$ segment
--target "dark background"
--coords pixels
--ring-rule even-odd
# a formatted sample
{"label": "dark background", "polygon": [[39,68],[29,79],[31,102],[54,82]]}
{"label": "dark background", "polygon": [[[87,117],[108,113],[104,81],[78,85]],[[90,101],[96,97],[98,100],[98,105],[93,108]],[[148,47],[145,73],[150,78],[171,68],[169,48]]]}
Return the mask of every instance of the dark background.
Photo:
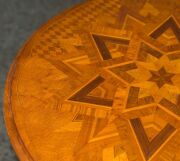
{"label": "dark background", "polygon": [[49,19],[58,13],[84,0],[0,0],[0,161],[18,161],[18,160],[11,146],[5,129],[3,117],[3,95],[4,87],[6,76],[10,66],[18,51],[22,46],[23,44],[34,31]]}

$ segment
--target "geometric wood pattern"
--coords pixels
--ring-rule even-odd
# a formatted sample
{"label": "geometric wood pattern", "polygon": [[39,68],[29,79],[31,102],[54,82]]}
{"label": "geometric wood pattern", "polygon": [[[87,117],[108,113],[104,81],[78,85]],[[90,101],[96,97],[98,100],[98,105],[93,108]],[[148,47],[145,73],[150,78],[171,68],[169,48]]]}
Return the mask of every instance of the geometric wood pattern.
{"label": "geometric wood pattern", "polygon": [[25,45],[13,63],[7,79],[4,102],[4,114],[8,133],[12,144],[20,160],[25,161],[145,161],[180,161],[180,77],[180,1],[176,0],[143,0],[139,1],[133,0],[91,0],[64,12],[51,19],[34,34]]}
{"label": "geometric wood pattern", "polygon": [[148,160],[159,147],[163,144],[174,131],[175,130],[174,127],[169,124],[166,125],[152,141],[150,143],[149,141],[142,125],[140,120],[136,118],[137,119],[134,119],[130,120],[132,126],[136,135],[142,150],[144,154],[146,160]]}
{"label": "geometric wood pattern", "polygon": [[83,88],[78,92],[70,98],[69,99],[69,100],[82,102],[95,104],[108,106],[112,106],[113,102],[113,100],[106,99],[100,98],[99,99],[95,97],[91,96],[88,96],[89,91],[90,92],[105,80],[100,76],[98,76],[98,77],[94,79],[94,80],[89,83]]}

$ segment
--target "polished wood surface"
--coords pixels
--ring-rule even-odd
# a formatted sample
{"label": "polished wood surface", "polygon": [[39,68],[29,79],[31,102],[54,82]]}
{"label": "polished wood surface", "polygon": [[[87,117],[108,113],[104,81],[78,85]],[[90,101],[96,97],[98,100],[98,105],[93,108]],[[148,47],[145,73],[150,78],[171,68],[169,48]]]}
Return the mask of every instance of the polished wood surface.
{"label": "polished wood surface", "polygon": [[24,46],[12,65],[7,79],[4,102],[4,113],[7,130],[12,144],[21,161],[180,161],[180,81],[180,0],[89,0],[83,4],[66,11],[52,19],[35,33]]}

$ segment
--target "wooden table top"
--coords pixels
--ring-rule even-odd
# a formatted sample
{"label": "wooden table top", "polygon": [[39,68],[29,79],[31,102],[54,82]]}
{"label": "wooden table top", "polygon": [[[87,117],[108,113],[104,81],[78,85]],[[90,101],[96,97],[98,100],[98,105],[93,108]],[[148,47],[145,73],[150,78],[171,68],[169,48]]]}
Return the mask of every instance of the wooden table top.
{"label": "wooden table top", "polygon": [[4,113],[6,125],[11,142],[17,154],[21,161],[180,161],[180,133],[179,129],[180,117],[180,6],[180,0],[90,0],[82,4],[70,9],[50,20],[33,35],[21,50],[12,65],[7,79],[4,102]]}

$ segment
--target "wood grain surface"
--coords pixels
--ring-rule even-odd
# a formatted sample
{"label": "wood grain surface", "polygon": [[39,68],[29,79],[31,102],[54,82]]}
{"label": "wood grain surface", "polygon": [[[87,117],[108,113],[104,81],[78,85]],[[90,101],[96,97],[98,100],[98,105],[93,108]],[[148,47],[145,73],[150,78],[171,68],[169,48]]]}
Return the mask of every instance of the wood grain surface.
{"label": "wood grain surface", "polygon": [[180,0],[90,0],[65,12],[50,20],[33,35],[21,50],[12,65],[7,79],[4,100],[4,113],[6,125],[11,142],[20,160],[25,161],[180,161],[180,64]]}

